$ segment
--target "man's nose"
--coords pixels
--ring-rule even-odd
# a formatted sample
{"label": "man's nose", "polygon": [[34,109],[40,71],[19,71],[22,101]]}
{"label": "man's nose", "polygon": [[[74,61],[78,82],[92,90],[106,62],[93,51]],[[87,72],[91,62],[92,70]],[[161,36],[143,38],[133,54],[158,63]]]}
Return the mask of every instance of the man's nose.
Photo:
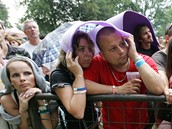
{"label": "man's nose", "polygon": [[122,47],[118,46],[118,51],[119,53],[123,53],[124,51]]}
{"label": "man's nose", "polygon": [[151,32],[148,33],[150,37],[151,35],[152,37],[152,33]]}

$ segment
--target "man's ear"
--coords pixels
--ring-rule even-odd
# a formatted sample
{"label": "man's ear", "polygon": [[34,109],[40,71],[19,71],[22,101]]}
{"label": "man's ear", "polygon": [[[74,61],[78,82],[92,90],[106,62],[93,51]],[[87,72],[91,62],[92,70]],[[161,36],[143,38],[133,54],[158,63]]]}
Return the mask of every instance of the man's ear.
{"label": "man's ear", "polygon": [[105,60],[104,54],[101,52],[99,52],[100,56],[104,59],[102,60]]}
{"label": "man's ear", "polygon": [[168,44],[170,39],[171,38],[167,35],[165,35],[166,44]]}
{"label": "man's ear", "polygon": [[170,37],[167,35],[165,35],[166,42],[167,41],[168,41]]}
{"label": "man's ear", "polygon": [[168,40],[171,38],[167,35],[165,35],[165,39]]}

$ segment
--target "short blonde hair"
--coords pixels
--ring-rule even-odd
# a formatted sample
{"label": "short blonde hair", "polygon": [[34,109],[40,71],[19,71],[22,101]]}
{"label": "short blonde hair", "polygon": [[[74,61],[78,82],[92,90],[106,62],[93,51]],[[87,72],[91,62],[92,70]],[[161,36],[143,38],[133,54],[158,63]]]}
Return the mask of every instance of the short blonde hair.
{"label": "short blonde hair", "polygon": [[27,23],[32,22],[34,22],[37,26],[39,30],[39,27],[36,21],[35,21],[31,19],[27,20],[23,23],[23,31],[26,30]]}

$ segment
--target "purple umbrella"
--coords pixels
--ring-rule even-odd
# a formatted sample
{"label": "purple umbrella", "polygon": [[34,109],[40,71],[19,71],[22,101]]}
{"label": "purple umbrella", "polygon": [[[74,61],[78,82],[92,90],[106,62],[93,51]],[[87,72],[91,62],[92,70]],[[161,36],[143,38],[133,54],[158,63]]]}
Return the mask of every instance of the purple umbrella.
{"label": "purple umbrella", "polygon": [[[152,34],[153,40],[154,40],[152,44],[157,50],[159,50],[158,45],[158,44],[153,28],[148,18],[145,17],[145,16],[134,11],[128,10],[125,11],[119,14],[108,19],[107,21],[113,24],[120,29],[121,29],[132,34],[134,34],[134,29],[135,29],[137,25],[143,24],[148,26]],[[137,43],[137,41],[135,42]],[[135,45],[137,46],[137,44]]]}
{"label": "purple umbrella", "polygon": [[[71,35],[75,32],[76,27],[79,26],[77,29],[79,29],[81,31],[88,32],[96,27],[95,24],[86,24],[88,25],[83,24],[83,26],[80,26],[83,22],[84,23],[83,21],[75,21],[73,22],[67,22],[58,27],[54,30],[48,34],[46,36],[34,51],[33,54],[33,58],[32,58],[39,67],[41,67],[43,66],[49,69],[54,69],[55,64],[56,65],[60,49],[61,49],[60,45],[61,43],[61,46],[65,46],[66,47],[62,40],[63,35],[67,32],[65,31],[72,32],[66,37],[67,45],[69,40],[69,43],[71,39]],[[68,46],[67,48],[65,49],[68,49]],[[70,48],[70,45],[69,47]]]}
{"label": "purple umbrella", "polygon": [[[74,35],[76,31],[80,30],[81,31],[87,32],[88,33],[90,37],[93,41],[95,45],[95,49],[96,53],[94,54],[98,54],[99,52],[99,50],[96,44],[96,36],[98,32],[102,27],[109,26],[113,27],[119,34],[120,32],[120,35],[127,36],[132,35],[119,29],[111,23],[110,23],[106,21],[95,21],[91,20],[93,21],[81,22],[78,24],[76,24],[70,27],[64,34],[62,38],[62,41],[60,42],[60,46],[66,53],[68,50],[72,51],[72,41],[73,35]],[[88,28],[89,26],[89,30]],[[85,31],[86,30],[88,31]]]}

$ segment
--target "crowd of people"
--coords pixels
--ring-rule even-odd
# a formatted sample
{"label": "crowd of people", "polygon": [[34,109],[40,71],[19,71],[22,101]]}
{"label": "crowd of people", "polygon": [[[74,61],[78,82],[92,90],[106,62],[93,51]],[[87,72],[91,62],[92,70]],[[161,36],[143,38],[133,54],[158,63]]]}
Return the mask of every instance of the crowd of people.
{"label": "crowd of people", "polygon": [[[50,102],[46,100],[37,100],[38,111],[42,124],[42,128],[49,129],[99,129],[100,120],[103,124],[103,129],[151,129],[154,125],[154,129],[171,129],[171,111],[167,112],[160,110],[163,106],[169,107],[172,102],[172,59],[172,24],[168,24],[165,30],[164,40],[162,36],[155,39],[153,37],[152,28],[145,23],[138,24],[133,28],[134,32],[130,33],[120,29],[108,21],[93,21],[77,22],[67,29],[59,42],[58,60],[55,68],[51,69],[48,67],[37,65],[33,58],[34,51],[38,51],[39,47],[44,39],[40,39],[40,34],[39,25],[33,20],[28,20],[23,23],[23,31],[27,37],[27,41],[23,42],[19,37],[7,34],[3,21],[0,21],[0,69],[2,85],[0,85],[0,126],[8,128],[19,129],[32,129],[29,112],[29,102],[36,94],[49,93],[58,96],[59,99],[56,101],[58,108],[52,109],[47,108]],[[98,95],[101,94],[110,94],[125,95],[123,94],[165,95],[167,103],[161,102],[157,103],[133,101],[100,101],[102,102],[87,101],[87,95]],[[84,31],[81,27],[87,25],[92,25],[96,25],[88,31]],[[100,110],[94,105],[98,105],[102,108]],[[64,115],[60,115],[59,111],[63,111]],[[153,108],[152,113],[147,109]],[[136,74],[132,78],[130,74]],[[52,52],[57,54],[57,50]],[[65,121],[61,120],[65,116]],[[2,122],[3,120],[7,125]],[[153,43],[158,42],[159,44]]]}

